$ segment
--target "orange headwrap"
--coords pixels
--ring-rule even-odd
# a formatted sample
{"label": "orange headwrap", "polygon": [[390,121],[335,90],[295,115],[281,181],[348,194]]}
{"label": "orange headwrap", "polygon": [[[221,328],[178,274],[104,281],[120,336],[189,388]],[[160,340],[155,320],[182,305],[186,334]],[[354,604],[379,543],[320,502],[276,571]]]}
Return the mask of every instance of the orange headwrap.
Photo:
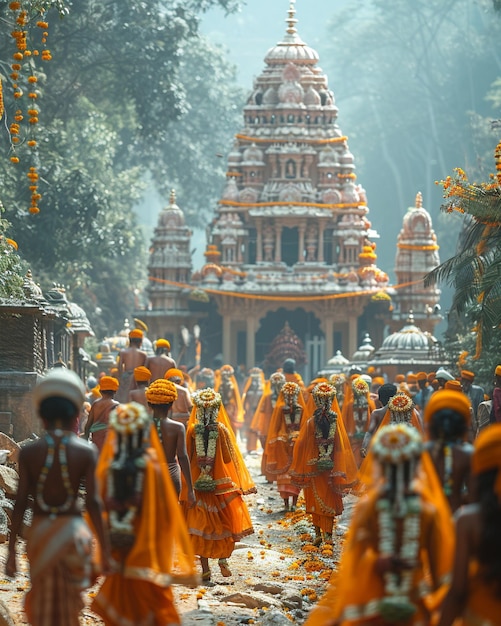
{"label": "orange headwrap", "polygon": [[137,338],[143,338],[143,336],[144,334],[142,330],[138,329],[134,329],[129,332],[129,337],[130,339]]}
{"label": "orange headwrap", "polygon": [[149,404],[169,404],[174,402],[177,398],[177,390],[174,383],[165,379],[157,379],[149,385],[145,392],[146,398]]}
{"label": "orange headwrap", "polygon": [[496,376],[500,376],[501,378],[501,365],[498,365],[495,370],[495,374]]}
{"label": "orange headwrap", "polygon": [[449,409],[455,411],[464,417],[468,425],[471,418],[471,411],[470,413],[471,404],[467,396],[461,392],[444,389],[435,392],[431,395],[424,412],[424,422],[428,424],[432,416],[437,412],[443,409]]}
{"label": "orange headwrap", "polygon": [[431,372],[427,374],[427,378],[430,383],[436,378],[436,374],[435,372]]}
{"label": "orange headwrap", "polygon": [[164,375],[164,379],[179,378],[182,380],[184,379],[183,372],[179,369],[175,368],[171,368],[166,371]]}
{"label": "orange headwrap", "polygon": [[462,392],[463,390],[460,381],[456,380],[451,380],[453,381],[446,381],[445,386],[444,384],[444,389],[449,389],[455,391]]}
{"label": "orange headwrap", "polygon": [[417,376],[414,374],[411,373],[407,375],[407,382],[409,383],[416,382],[417,380]]}
{"label": "orange headwrap", "polygon": [[416,378],[418,381],[423,380],[427,380],[427,374],[424,372],[419,372],[416,374]]}
{"label": "orange headwrap", "polygon": [[119,382],[116,378],[109,376],[102,376],[99,381],[99,387],[100,391],[112,391],[116,392],[119,386]]}
{"label": "orange headwrap", "polygon": [[466,370],[462,370],[460,373],[460,377],[466,380],[473,381],[475,377],[475,375],[473,372]]}
{"label": "orange headwrap", "polygon": [[156,340],[156,348],[164,348],[168,350],[170,350],[171,346],[170,342],[168,340],[161,338]]}
{"label": "orange headwrap", "polygon": [[134,377],[136,381],[149,381],[151,377],[151,371],[147,368],[144,366],[139,366],[134,369]]}
{"label": "orange headwrap", "polygon": [[118,376],[116,376],[119,372],[118,368],[114,367],[110,369],[110,375],[116,378]]}
{"label": "orange headwrap", "polygon": [[405,381],[405,376],[402,374],[397,374],[395,377],[395,382],[400,383]]}
{"label": "orange headwrap", "polygon": [[385,384],[385,380],[384,377],[374,377],[372,382],[377,385],[381,385]]}
{"label": "orange headwrap", "polygon": [[471,466],[473,474],[477,475],[492,469],[498,468],[498,473],[494,488],[499,500],[501,501],[501,463],[501,424],[493,424],[480,432],[474,443],[474,452],[472,458]]}

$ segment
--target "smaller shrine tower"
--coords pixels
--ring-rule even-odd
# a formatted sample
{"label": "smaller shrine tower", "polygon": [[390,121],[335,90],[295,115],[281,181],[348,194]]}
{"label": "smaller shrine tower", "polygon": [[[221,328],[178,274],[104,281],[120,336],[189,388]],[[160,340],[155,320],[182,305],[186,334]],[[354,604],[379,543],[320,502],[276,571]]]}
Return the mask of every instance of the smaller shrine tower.
{"label": "smaller shrine tower", "polygon": [[395,308],[392,318],[391,330],[395,333],[401,326],[402,322],[406,320],[412,310],[414,319],[422,330],[433,334],[434,329],[441,319],[438,304],[440,297],[440,289],[433,285],[424,287],[424,277],[440,264],[437,240],[432,224],[431,216],[422,205],[422,195],[419,191],[416,196],[415,206],[409,208],[404,218],[402,228],[397,239],[397,251],[395,265],[395,273],[397,278],[396,293],[394,299]]}
{"label": "smaller shrine tower", "polygon": [[177,347],[177,332],[183,325],[188,326],[192,320],[188,304],[189,291],[183,286],[190,281],[192,268],[190,248],[192,231],[186,226],[184,214],[177,204],[175,191],[171,190],[169,204],[160,213],[151,243],[149,254],[148,275],[149,282],[146,292],[148,300],[148,308],[140,313],[142,319],[148,324],[150,337],[164,337],[169,339],[173,348]]}

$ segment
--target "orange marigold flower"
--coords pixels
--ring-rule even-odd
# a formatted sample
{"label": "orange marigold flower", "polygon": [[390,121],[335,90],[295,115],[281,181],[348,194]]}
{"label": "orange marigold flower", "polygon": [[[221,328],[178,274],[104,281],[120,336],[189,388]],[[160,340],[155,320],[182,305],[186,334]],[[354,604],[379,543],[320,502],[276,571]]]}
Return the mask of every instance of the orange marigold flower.
{"label": "orange marigold flower", "polygon": [[32,206],[29,208],[29,212],[32,214],[37,214],[41,211],[40,210],[37,206]]}
{"label": "orange marigold flower", "polygon": [[10,157],[11,162],[15,163],[19,163],[19,157],[15,156],[11,156],[13,157]]}
{"label": "orange marigold flower", "polygon": [[21,52],[17,52],[13,54],[13,58],[17,60],[22,60],[24,58],[22,53]]}
{"label": "orange marigold flower", "polygon": [[17,71],[19,71],[21,68],[21,64],[15,63],[14,62],[11,66],[12,70]]}
{"label": "orange marigold flower", "polygon": [[21,7],[21,3],[17,1],[14,1],[9,4],[9,8],[13,11],[19,10]]}
{"label": "orange marigold flower", "polygon": [[36,76],[35,76],[32,75],[28,77],[28,82],[31,83],[36,83],[38,80]]}
{"label": "orange marigold flower", "polygon": [[38,95],[34,92],[29,92],[28,95],[29,98],[33,99],[37,99],[38,97]]}
{"label": "orange marigold flower", "polygon": [[19,143],[20,139],[18,138],[20,137],[14,136],[11,138],[11,142],[15,144]]}
{"label": "orange marigold flower", "polygon": [[44,21],[37,21],[36,26],[45,29],[49,28],[48,27],[48,23]]}

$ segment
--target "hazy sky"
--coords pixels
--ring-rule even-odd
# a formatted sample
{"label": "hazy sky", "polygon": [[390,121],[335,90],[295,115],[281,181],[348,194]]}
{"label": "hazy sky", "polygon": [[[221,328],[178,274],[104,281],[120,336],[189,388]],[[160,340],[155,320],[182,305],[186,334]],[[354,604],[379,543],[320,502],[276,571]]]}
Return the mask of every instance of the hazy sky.
{"label": "hazy sky", "polygon": [[[260,74],[264,66],[264,57],[269,48],[281,41],[286,31],[286,19],[288,14],[289,0],[248,0],[238,13],[225,16],[224,11],[219,9],[210,10],[202,19],[201,31],[213,41],[222,45],[228,50],[229,60],[237,66],[239,84],[251,90],[254,77]],[[326,32],[326,23],[335,11],[345,5],[347,0],[297,0],[295,4],[298,31],[303,41],[318,51],[322,57],[322,42]]]}

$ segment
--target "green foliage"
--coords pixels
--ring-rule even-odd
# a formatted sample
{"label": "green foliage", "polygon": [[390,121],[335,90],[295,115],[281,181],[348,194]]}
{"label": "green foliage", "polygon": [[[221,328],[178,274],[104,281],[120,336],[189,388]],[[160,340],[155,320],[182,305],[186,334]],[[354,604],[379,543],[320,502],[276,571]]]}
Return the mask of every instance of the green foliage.
{"label": "green foliage", "polygon": [[26,269],[17,253],[14,245],[6,235],[9,228],[9,222],[1,217],[4,210],[3,206],[0,204],[0,299],[13,299],[17,298],[22,299],[24,295],[22,287],[23,285],[23,276]]}
{"label": "green foliage", "polygon": [[[36,67],[40,125],[37,150],[32,156],[25,145],[15,150],[22,162],[15,168],[9,161],[11,147],[6,141],[0,142],[0,196],[6,204],[21,256],[29,262],[37,281],[46,289],[55,281],[66,285],[69,297],[85,309],[98,337],[115,330],[136,307],[136,294],[146,276],[147,249],[133,210],[143,192],[146,175],[153,168],[160,181],[169,181],[167,185],[187,186],[186,199],[195,215],[215,193],[215,182],[209,180],[210,161],[230,136],[222,128],[235,109],[236,90],[225,83],[234,81],[234,74],[220,51],[212,50],[197,36],[198,13],[218,4],[229,12],[238,4],[233,0],[175,0],[167,3],[105,0],[68,0],[63,4],[69,15],[60,20],[55,7],[49,13],[49,42],[53,61]],[[38,168],[41,212],[35,216],[27,214],[31,199],[25,172],[32,163]],[[11,59],[13,45],[10,36],[0,37],[0,59]],[[22,103],[6,101],[6,125],[13,121],[14,110]],[[9,93],[9,60],[0,65],[5,91]],[[0,3],[0,17],[7,18],[2,28],[10,32],[8,3]],[[194,64],[211,76],[193,84]],[[217,118],[205,126],[200,117],[209,116],[212,108]],[[189,148],[189,158],[178,158],[185,143]],[[196,137],[203,127],[206,137]],[[221,82],[211,83],[214,74]],[[174,137],[178,149],[170,143]],[[179,119],[180,127],[172,130]]]}
{"label": "green foliage", "polygon": [[[490,0],[473,3],[463,0],[430,0],[426,2],[411,0],[372,0],[367,2],[350,3],[342,17],[338,14],[330,24],[327,52],[322,51],[322,64],[329,74],[340,108],[340,126],[349,135],[350,147],[355,155],[360,182],[366,187],[371,210],[371,221],[388,242],[395,241],[404,213],[417,191],[422,191],[424,203],[435,221],[442,195],[433,182],[443,178],[459,163],[468,171],[484,156],[486,147],[475,144],[471,112],[484,116],[492,115],[491,101],[485,101],[485,95],[499,72],[497,57],[501,30],[501,20],[494,14]],[[460,229],[460,222],[440,219],[435,223],[443,259],[455,253],[456,236]],[[390,265],[394,260],[393,246],[378,249],[381,264]]]}

